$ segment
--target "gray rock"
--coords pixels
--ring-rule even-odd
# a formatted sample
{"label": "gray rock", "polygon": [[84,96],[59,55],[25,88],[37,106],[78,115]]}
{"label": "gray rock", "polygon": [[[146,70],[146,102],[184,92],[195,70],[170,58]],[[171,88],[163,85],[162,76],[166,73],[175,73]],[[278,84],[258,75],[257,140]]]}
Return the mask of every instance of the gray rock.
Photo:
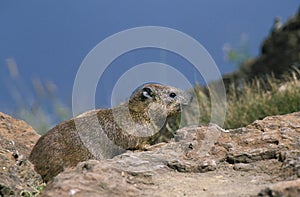
{"label": "gray rock", "polygon": [[42,182],[40,175],[35,172],[32,164],[27,159],[33,146],[39,138],[39,135],[27,124],[23,121],[15,119],[7,115],[0,112],[0,196],[19,196],[23,194],[23,196],[26,192],[35,193],[39,192],[33,187],[40,185]]}
{"label": "gray rock", "polygon": [[[300,149],[300,112],[288,115],[268,117],[263,120],[257,121],[244,128],[224,132],[216,127],[187,127],[177,131],[173,140],[169,143],[156,145],[143,152],[133,152],[129,151],[112,159],[104,160],[91,160],[81,163],[75,168],[69,168],[54,178],[53,182],[49,183],[41,196],[171,196],[240,196],[263,195],[267,188],[271,188],[277,183],[299,179],[300,173],[299,163]],[[295,185],[293,191],[299,191],[299,185]]]}

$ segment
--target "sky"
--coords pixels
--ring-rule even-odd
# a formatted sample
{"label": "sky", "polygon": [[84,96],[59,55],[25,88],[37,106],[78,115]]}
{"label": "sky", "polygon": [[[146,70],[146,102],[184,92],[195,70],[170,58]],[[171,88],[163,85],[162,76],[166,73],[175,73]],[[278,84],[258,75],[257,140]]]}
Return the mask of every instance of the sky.
{"label": "sky", "polygon": [[[282,0],[255,0],[249,1],[229,0],[225,1],[209,0],[155,0],[151,1],[141,0],[90,0],[86,1],[72,0],[53,0],[49,1],[31,0],[24,1],[8,0],[1,0],[0,6],[0,111],[11,114],[17,105],[16,100],[26,100],[26,103],[32,104],[35,96],[32,83],[37,84],[41,83],[56,88],[56,96],[70,107],[74,81],[79,68],[85,58],[93,48],[102,41],[110,36],[127,29],[146,26],[158,26],[172,28],[188,35],[199,42],[208,52],[215,62],[222,74],[233,72],[237,68],[224,58],[224,47],[228,42],[233,46],[238,46],[242,39],[246,38],[250,55],[254,57],[259,54],[261,43],[269,33],[275,17],[280,16],[283,22],[295,14],[299,6],[299,1],[293,0],[286,1]],[[124,54],[115,60],[106,71],[106,75],[101,78],[103,86],[97,88],[96,96],[97,106],[109,106],[111,90],[124,72],[134,66],[142,63],[154,61],[176,66],[183,69],[188,78],[194,79],[193,70],[189,70],[190,64],[183,59],[168,51],[151,49],[143,49]],[[16,77],[8,68],[8,64],[17,65],[18,71]]]}

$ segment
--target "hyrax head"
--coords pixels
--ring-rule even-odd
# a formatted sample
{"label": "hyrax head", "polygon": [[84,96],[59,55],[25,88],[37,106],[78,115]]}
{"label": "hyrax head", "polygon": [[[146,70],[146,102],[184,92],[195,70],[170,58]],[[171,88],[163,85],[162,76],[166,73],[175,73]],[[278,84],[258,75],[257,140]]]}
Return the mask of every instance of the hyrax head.
{"label": "hyrax head", "polygon": [[134,91],[129,101],[129,110],[136,112],[147,111],[151,109],[157,109],[157,113],[163,113],[167,116],[175,115],[181,112],[181,105],[187,105],[192,101],[192,96],[185,92],[177,88],[160,84],[154,83],[148,83],[141,86]]}

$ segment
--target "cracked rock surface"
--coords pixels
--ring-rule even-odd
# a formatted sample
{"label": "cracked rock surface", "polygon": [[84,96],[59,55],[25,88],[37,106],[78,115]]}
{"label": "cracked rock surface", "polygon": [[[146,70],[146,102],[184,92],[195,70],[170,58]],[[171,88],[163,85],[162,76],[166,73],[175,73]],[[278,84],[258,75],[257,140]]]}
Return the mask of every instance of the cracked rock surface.
{"label": "cracked rock surface", "polygon": [[15,119],[7,115],[0,112],[0,196],[19,196],[23,194],[27,191],[32,192],[34,191],[33,186],[40,184],[42,181],[40,175],[35,172],[32,164],[27,159],[29,155],[32,148],[39,138],[39,136],[28,124],[23,121]]}
{"label": "cracked rock surface", "polygon": [[80,163],[76,168],[67,169],[56,177],[46,187],[41,196],[173,196],[292,196],[300,195],[299,179],[300,175],[300,112],[285,115],[268,117],[254,122],[246,127],[232,130],[225,132],[217,126],[186,127],[177,131],[173,140],[166,144],[160,144],[150,147],[148,151],[138,152],[127,152],[112,159],[99,161],[93,160]]}

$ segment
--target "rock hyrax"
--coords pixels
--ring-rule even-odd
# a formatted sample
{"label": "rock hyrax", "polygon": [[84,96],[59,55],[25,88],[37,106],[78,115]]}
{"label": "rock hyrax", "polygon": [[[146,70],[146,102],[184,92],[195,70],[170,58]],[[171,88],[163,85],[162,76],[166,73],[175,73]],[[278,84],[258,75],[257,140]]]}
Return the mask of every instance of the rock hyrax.
{"label": "rock hyrax", "polygon": [[50,130],[38,140],[31,153],[29,159],[35,166],[35,170],[42,175],[43,179],[47,182],[50,180],[66,167],[71,167],[76,166],[79,162],[91,159],[96,159],[111,158],[116,155],[120,154],[126,150],[134,150],[138,149],[142,150],[146,145],[154,144],[162,131],[164,130],[168,120],[171,118],[179,115],[181,111],[181,105],[188,105],[192,97],[183,91],[176,88],[159,84],[145,84],[132,93],[129,101],[117,107],[110,109],[99,109],[86,112],[74,118],[61,123]]}

